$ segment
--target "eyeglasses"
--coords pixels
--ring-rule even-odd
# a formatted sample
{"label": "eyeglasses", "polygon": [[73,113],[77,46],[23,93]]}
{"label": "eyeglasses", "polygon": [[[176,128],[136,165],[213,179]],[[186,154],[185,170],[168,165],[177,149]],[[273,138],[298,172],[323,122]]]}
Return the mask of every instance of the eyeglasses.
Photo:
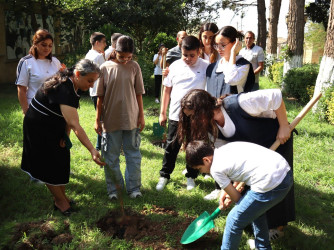
{"label": "eyeglasses", "polygon": [[228,43],[224,45],[220,44],[214,44],[213,46],[215,50],[225,50],[225,47],[231,42],[228,42]]}

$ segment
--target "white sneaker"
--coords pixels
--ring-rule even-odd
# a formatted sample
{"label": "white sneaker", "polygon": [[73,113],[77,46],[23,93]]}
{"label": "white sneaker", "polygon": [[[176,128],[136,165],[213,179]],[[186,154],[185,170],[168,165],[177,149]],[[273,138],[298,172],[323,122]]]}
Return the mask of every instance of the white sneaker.
{"label": "white sneaker", "polygon": [[168,179],[163,177],[160,177],[158,182],[156,186],[156,190],[158,191],[162,191],[166,185],[168,181]]}
{"label": "white sneaker", "polygon": [[192,190],[196,186],[193,178],[187,178],[187,190]]}
{"label": "white sneaker", "polygon": [[212,179],[212,176],[209,174],[205,174],[204,178],[205,180],[210,179]]}
{"label": "white sneaker", "polygon": [[139,191],[135,191],[133,192],[128,196],[133,199],[140,197],[142,197],[142,193]]}
{"label": "white sneaker", "polygon": [[158,103],[156,104],[160,103],[157,97],[155,100],[155,103]]}
{"label": "white sneaker", "polygon": [[218,199],[221,191],[220,189],[216,189],[214,190],[209,194],[204,197],[204,200],[213,200]]}
{"label": "white sneaker", "polygon": [[109,194],[109,198],[112,202],[113,201],[118,199],[117,194],[113,193],[115,194]]}
{"label": "white sneaker", "polygon": [[269,232],[269,240],[271,241],[275,240],[284,236],[284,232],[277,229],[270,229]]}
{"label": "white sneaker", "polygon": [[182,175],[186,175],[187,171],[187,169],[185,169],[182,171]]}
{"label": "white sneaker", "polygon": [[247,242],[247,244],[251,250],[256,249],[255,242],[255,240],[253,239],[248,239]]}

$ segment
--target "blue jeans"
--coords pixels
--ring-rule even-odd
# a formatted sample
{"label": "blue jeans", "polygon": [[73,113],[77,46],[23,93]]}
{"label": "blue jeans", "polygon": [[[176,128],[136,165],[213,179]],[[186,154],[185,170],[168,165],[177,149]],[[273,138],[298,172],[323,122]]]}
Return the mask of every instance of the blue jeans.
{"label": "blue jeans", "polygon": [[293,183],[292,171],[290,170],[279,186],[270,191],[263,193],[259,193],[249,190],[246,193],[237,203],[227,216],[221,249],[223,250],[228,249],[238,249],[243,230],[248,224],[252,223],[255,239],[255,244],[257,249],[271,249],[269,238],[269,232],[266,215],[266,211],[284,199],[284,198],[289,191]]}
{"label": "blue jeans", "polygon": [[[104,157],[107,164],[104,168],[107,187],[108,194],[114,194],[117,192],[115,180],[123,189],[124,185],[123,175],[120,170],[119,158],[122,145],[126,161],[125,177],[126,187],[127,192],[130,193],[140,190],[141,184],[141,154],[139,149],[141,140],[139,129],[136,129],[130,130],[118,130],[113,132],[107,133],[104,132],[102,135],[102,156]],[[113,173],[114,177],[110,175]]]}
{"label": "blue jeans", "polygon": [[[96,148],[97,150],[101,150],[101,138],[102,138],[98,133],[97,135],[97,139]],[[97,102],[97,98],[99,97],[95,96],[92,96],[91,98],[94,104],[94,107],[96,111]]]}

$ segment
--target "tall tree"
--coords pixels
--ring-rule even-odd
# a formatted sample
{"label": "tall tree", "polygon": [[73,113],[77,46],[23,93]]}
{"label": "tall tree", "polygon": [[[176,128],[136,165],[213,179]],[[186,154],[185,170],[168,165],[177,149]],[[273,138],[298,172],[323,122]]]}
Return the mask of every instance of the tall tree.
{"label": "tall tree", "polygon": [[267,35],[266,11],[265,0],[257,0],[258,21],[258,30],[257,45],[263,48],[264,52],[266,49],[266,41]]}
{"label": "tall tree", "polygon": [[276,58],[277,54],[277,30],[281,5],[281,0],[270,0],[270,4],[269,17],[268,19],[269,23],[268,45],[267,54],[269,58]]}
{"label": "tall tree", "polygon": [[288,36],[287,40],[288,44],[288,48],[290,56],[285,60],[284,67],[284,74],[292,68],[301,67],[303,63],[303,53],[304,33],[305,19],[304,14],[305,0],[290,0],[289,11],[287,19],[288,32]]}
{"label": "tall tree", "polygon": [[317,0],[314,2],[309,4],[305,9],[305,11],[307,15],[311,20],[312,21],[318,23],[322,23],[325,29],[327,28],[329,15],[330,4],[331,0]]}
{"label": "tall tree", "polygon": [[327,30],[327,34],[326,41],[324,49],[324,54],[321,61],[319,72],[316,83],[314,93],[314,95],[317,95],[325,89],[332,85],[333,85],[334,81],[334,0],[331,0],[330,7],[330,11]]}

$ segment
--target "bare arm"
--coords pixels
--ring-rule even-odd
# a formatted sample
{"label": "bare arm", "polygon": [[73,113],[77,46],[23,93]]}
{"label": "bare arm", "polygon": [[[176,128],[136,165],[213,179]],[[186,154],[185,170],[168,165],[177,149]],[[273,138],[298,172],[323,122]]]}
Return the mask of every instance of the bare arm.
{"label": "bare arm", "polygon": [[102,106],[104,98],[104,96],[100,96],[97,98],[96,113],[96,119],[94,127],[97,134],[98,133],[100,136],[102,133],[101,116],[102,110]]}
{"label": "bare arm", "polygon": [[141,93],[140,95],[136,95],[136,97],[139,109],[139,113],[138,118],[137,127],[140,128],[140,132],[144,129],[145,125],[144,113],[143,106],[143,101]]}
{"label": "bare arm", "polygon": [[170,96],[172,89],[172,87],[170,87],[164,86],[163,94],[161,103],[161,107],[159,121],[160,125],[164,127],[166,126],[167,117],[166,112],[167,114],[167,108],[170,100]]}
{"label": "bare arm", "polygon": [[156,65],[161,62],[159,60],[160,53],[158,53],[158,57],[157,55],[156,59],[152,62]]}
{"label": "bare arm", "polygon": [[290,137],[291,131],[289,125],[289,123],[287,117],[285,105],[283,100],[283,98],[280,106],[275,112],[280,126],[276,138],[279,139],[281,144],[284,144]]}
{"label": "bare arm", "polygon": [[226,192],[224,196],[224,191],[222,196],[221,194],[220,202],[220,206],[223,210],[224,209],[227,207],[226,204],[224,204],[226,196],[226,193],[232,201],[237,202],[238,202],[241,197],[241,195],[234,186],[233,186],[231,182],[224,190]]}
{"label": "bare arm", "polygon": [[105,165],[105,163],[101,162],[100,157],[100,155],[96,149],[95,149],[90,141],[87,136],[84,130],[81,126],[79,122],[79,117],[76,109],[67,105],[62,105],[61,103],[60,108],[62,113],[67,123],[68,127],[72,129],[77,137],[80,141],[89,151],[90,152],[93,159],[97,164],[101,165]]}
{"label": "bare arm", "polygon": [[254,70],[254,74],[258,74],[259,73],[263,70],[264,66],[264,62],[259,62],[258,64],[260,65]]}
{"label": "bare arm", "polygon": [[18,95],[18,99],[22,110],[24,115],[25,115],[27,111],[29,106],[28,107],[27,94],[27,87],[25,86],[17,85]]}

